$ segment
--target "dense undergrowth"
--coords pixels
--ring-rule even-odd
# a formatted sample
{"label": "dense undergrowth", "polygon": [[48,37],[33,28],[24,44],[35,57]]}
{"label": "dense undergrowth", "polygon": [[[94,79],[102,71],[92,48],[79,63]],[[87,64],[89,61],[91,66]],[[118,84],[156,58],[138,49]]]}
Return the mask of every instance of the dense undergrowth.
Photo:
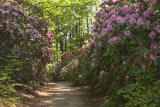
{"label": "dense undergrowth", "polygon": [[68,71],[67,75],[71,81],[72,81],[77,85],[89,85],[94,92],[95,93],[99,94],[103,93],[107,96],[106,100],[102,106],[105,107],[160,107],[160,94],[159,87],[160,87],[159,58],[160,22],[159,18],[160,12],[160,2],[157,0],[138,0],[140,1],[132,0],[125,1],[117,0],[112,1],[108,0],[104,0],[101,6],[101,9],[97,12],[96,16],[96,20],[93,27],[93,32],[95,33],[95,37],[87,44],[82,47],[83,52],[77,55],[78,65]]}
{"label": "dense undergrowth", "polygon": [[41,18],[39,18],[34,14],[30,14],[29,11],[24,8],[25,6],[21,5],[18,2],[14,1],[8,1],[2,0],[0,3],[0,98],[11,101],[15,99],[15,95],[16,89],[23,88],[23,84],[30,84],[33,89],[37,86],[35,85],[42,84],[46,79],[46,72],[45,68],[46,64],[49,62],[51,55],[50,57],[50,52],[49,48],[51,43],[51,34],[48,29],[47,22]]}

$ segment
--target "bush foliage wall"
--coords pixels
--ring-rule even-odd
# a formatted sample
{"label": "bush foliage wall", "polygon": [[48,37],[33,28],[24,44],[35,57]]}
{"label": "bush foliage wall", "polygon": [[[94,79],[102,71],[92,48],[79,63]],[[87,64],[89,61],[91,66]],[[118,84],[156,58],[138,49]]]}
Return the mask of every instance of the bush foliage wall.
{"label": "bush foliage wall", "polygon": [[[48,30],[47,22],[44,20],[39,18],[34,15],[29,15],[29,12],[26,10],[20,5],[16,2],[11,2],[7,1],[9,2],[0,2],[0,97],[2,97],[6,96],[6,93],[13,92],[13,83],[27,83],[32,81],[41,82],[39,81],[44,81],[45,77],[45,66],[49,61],[51,56],[49,46],[50,48],[51,35],[52,35]],[[8,90],[7,92],[4,90]]]}

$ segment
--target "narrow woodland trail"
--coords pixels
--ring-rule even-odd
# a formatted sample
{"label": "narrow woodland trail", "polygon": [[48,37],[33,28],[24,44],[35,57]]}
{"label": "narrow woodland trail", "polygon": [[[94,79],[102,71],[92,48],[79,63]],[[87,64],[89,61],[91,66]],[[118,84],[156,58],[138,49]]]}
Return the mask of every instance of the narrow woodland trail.
{"label": "narrow woodland trail", "polygon": [[28,104],[26,104],[30,106],[28,107],[99,107],[99,101],[98,99],[89,97],[89,94],[88,94],[84,91],[81,89],[77,87],[72,87],[71,83],[65,82],[59,82],[57,83],[50,83],[42,89],[41,90],[37,92],[39,96],[40,97],[35,98],[36,102],[33,103],[32,101]]}

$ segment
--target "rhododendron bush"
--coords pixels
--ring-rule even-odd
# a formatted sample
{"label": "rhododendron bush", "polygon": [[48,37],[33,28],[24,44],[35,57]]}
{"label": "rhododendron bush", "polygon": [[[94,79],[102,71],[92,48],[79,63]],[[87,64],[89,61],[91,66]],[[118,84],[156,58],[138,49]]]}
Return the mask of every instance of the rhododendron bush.
{"label": "rhododendron bush", "polygon": [[[108,98],[103,107],[156,107],[160,106],[158,96],[160,94],[157,88],[160,86],[159,82],[159,59],[160,27],[160,1],[156,0],[103,0],[101,5],[101,9],[96,13],[96,18],[93,26],[93,30],[95,37],[91,41],[91,47],[87,51],[85,55],[80,58],[81,64],[78,69],[82,70],[81,74],[86,79],[82,82],[86,82],[96,88],[96,91],[101,92],[105,91],[109,97]],[[145,90],[147,93],[142,94]],[[148,103],[151,99],[153,102]]]}
{"label": "rhododendron bush", "polygon": [[[9,2],[9,0],[6,4],[5,2],[0,2],[0,66],[0,84],[7,85],[9,81],[7,79],[15,80],[21,82],[26,83],[32,81],[43,81],[40,79],[44,79],[40,76],[45,74],[45,66],[49,61],[51,57],[50,49],[50,45],[52,38],[52,34],[49,30],[48,32],[47,22],[34,16],[29,15],[29,13],[19,5],[15,2]],[[0,90],[0,96],[3,91],[3,87]],[[5,77],[3,77],[8,75],[10,77],[6,78]]]}
{"label": "rhododendron bush", "polygon": [[[160,1],[155,0],[130,1],[116,0],[111,1],[107,0],[102,2],[102,8],[97,12],[96,16],[96,20],[94,24],[93,30],[97,36],[92,42],[95,47],[95,52],[92,54],[94,59],[96,55],[101,60],[99,65],[101,66],[100,71],[106,71],[106,82],[102,85],[108,84],[107,87],[112,88],[113,86],[116,94],[118,88],[127,86],[127,84],[133,84],[137,83],[142,85],[142,87],[147,87],[146,90],[154,83],[152,82],[159,80],[157,75],[159,75],[158,71],[159,71],[158,65],[159,57],[160,21],[159,19],[160,11],[159,12]],[[154,94],[150,95],[144,94],[145,97],[148,97],[148,99],[140,98],[140,95],[134,98],[130,94],[129,92],[123,93],[123,91],[128,91],[127,88],[122,91],[122,93],[117,95],[125,100],[121,101],[122,99],[116,98],[114,93],[112,99],[120,100],[114,103],[121,102],[122,106],[131,107],[144,106],[151,107],[151,105],[147,105],[147,100],[151,97],[155,95],[159,95],[160,94],[157,89]],[[139,103],[134,99],[142,99],[145,101]],[[136,88],[136,84],[129,87],[134,88],[138,90],[143,90]],[[139,91],[135,91],[134,95],[139,94]],[[154,98],[152,100],[156,101],[158,99]],[[158,106],[159,102],[154,105]],[[125,97],[126,94],[129,97]],[[132,102],[135,101],[135,104]]]}
{"label": "rhododendron bush", "polygon": [[[98,36],[92,41],[94,45],[98,45],[98,48],[102,50],[102,51],[107,47],[111,47],[109,48],[108,49],[108,53],[112,55],[117,57],[117,63],[128,66],[132,68],[134,68],[134,66],[139,66],[139,68],[148,69],[146,68],[151,68],[151,67],[154,62],[154,66],[158,57],[158,50],[160,26],[159,19],[159,11],[158,6],[159,6],[158,2],[150,0],[141,2],[136,2],[136,1],[131,3],[129,2],[124,2],[119,0],[115,1],[106,1],[108,0],[102,2],[102,9],[97,12],[96,16],[96,20],[94,24],[93,30]],[[102,55],[108,57],[107,53]]]}

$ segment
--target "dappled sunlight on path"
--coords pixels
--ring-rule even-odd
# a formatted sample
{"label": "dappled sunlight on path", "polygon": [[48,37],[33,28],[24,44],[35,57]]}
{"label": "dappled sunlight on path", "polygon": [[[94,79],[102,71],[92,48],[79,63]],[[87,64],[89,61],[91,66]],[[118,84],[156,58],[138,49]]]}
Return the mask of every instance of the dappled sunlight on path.
{"label": "dappled sunlight on path", "polygon": [[37,92],[39,96],[35,100],[37,101],[33,102],[31,100],[31,103],[27,104],[31,107],[99,107],[98,103],[96,102],[100,102],[96,99],[94,99],[90,98],[86,92],[81,90],[79,87],[72,87],[71,83],[65,82],[59,82],[57,83],[50,83],[45,87],[41,89],[38,91]]}

